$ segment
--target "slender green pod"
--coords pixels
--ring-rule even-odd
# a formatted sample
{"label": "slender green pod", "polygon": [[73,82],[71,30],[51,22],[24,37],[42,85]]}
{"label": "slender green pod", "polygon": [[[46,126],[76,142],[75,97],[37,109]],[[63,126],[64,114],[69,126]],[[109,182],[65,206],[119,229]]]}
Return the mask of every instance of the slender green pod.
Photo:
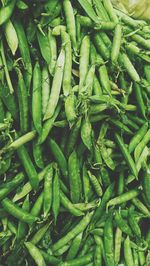
{"label": "slender green pod", "polygon": [[33,76],[33,83],[32,100],[32,113],[33,121],[35,128],[40,135],[42,128],[42,97],[41,80],[41,71],[40,66],[38,61],[37,61],[34,67]]}
{"label": "slender green pod", "polygon": [[64,49],[61,49],[61,51],[57,60],[55,71],[55,73],[53,79],[51,91],[47,107],[44,118],[45,121],[53,116],[55,111],[58,104],[60,93],[61,87],[63,76],[64,67],[65,61],[65,54]]}
{"label": "slender green pod", "polygon": [[18,47],[18,39],[17,34],[12,22],[10,21],[12,20],[8,20],[4,25],[4,31],[5,35],[8,45],[10,48],[13,55],[15,55],[16,51]]}

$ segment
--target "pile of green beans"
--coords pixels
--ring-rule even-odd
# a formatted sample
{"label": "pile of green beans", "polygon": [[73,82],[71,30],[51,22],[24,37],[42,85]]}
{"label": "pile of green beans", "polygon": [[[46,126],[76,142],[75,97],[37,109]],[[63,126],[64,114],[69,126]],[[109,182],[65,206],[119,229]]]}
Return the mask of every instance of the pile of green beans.
{"label": "pile of green beans", "polygon": [[50,265],[73,266],[150,266],[150,100],[150,26],[149,22],[134,19],[112,7],[111,0],[32,0],[0,0],[0,7],[0,265],[15,266],[35,265],[42,266]]}

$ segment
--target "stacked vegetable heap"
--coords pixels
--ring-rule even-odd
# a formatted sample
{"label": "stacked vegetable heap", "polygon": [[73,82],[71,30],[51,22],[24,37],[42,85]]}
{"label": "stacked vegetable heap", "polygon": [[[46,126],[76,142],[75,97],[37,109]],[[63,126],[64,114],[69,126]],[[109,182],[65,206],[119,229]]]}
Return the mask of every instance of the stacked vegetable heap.
{"label": "stacked vegetable heap", "polygon": [[0,265],[20,266],[29,265],[97,266],[124,265],[129,266],[150,265],[150,128],[149,124],[150,106],[150,26],[147,21],[136,20],[113,8],[110,0],[80,0],[76,1],[64,0],[52,0],[42,1],[2,0],[0,6],[0,145]]}

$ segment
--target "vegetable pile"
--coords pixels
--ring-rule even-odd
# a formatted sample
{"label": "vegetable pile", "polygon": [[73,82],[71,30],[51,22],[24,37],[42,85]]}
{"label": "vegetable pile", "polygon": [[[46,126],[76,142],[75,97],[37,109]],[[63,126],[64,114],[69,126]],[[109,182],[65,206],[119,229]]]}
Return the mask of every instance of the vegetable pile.
{"label": "vegetable pile", "polygon": [[142,20],[136,20],[115,9],[109,0],[80,0],[76,1],[64,0],[31,1],[13,0],[2,0],[0,6],[0,177],[0,264],[11,266],[38,265],[85,266],[113,266],[118,265],[123,266],[150,265],[150,128],[149,124],[150,108],[150,25]]}

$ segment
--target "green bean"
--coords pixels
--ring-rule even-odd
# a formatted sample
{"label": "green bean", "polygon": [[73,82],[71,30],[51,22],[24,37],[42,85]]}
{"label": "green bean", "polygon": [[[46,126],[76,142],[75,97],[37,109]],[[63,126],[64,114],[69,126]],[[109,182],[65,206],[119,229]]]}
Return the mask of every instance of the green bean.
{"label": "green bean", "polygon": [[8,21],[8,20],[11,16],[15,7],[16,1],[17,0],[11,0],[7,5],[2,7],[0,10],[0,26],[4,24],[4,23]]}
{"label": "green bean", "polygon": [[39,266],[46,266],[46,264],[42,255],[40,251],[35,245],[30,242],[25,242],[24,244],[32,258],[34,259],[35,263]]}
{"label": "green bean", "polygon": [[134,266],[134,264],[132,252],[131,248],[130,239],[128,235],[124,242],[124,255],[126,264],[130,266]]}
{"label": "green bean", "polygon": [[87,213],[85,217],[69,232],[62,238],[57,241],[52,247],[52,250],[55,251],[57,250],[66,244],[75,237],[82,232],[83,232],[90,222],[91,218],[92,218],[93,212],[89,213]]}
{"label": "green bean", "polygon": [[50,95],[46,111],[44,118],[45,121],[53,116],[57,106],[59,98],[60,92],[62,81],[64,68],[65,58],[65,54],[64,49],[62,49],[57,60],[53,81]]}
{"label": "green bean", "polygon": [[31,224],[37,220],[38,218],[27,212],[18,207],[18,206],[9,199],[7,198],[6,198],[2,200],[2,205],[3,207],[7,212],[21,221],[25,222],[26,223]]}

